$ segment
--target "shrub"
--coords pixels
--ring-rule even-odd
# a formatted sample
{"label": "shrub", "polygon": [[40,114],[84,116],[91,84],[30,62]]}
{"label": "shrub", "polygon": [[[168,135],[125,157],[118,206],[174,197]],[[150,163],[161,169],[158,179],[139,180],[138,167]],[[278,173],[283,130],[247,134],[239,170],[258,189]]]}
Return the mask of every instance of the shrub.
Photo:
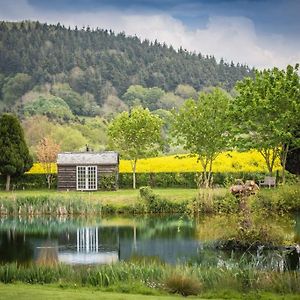
{"label": "shrub", "polygon": [[189,213],[189,203],[188,201],[180,202],[176,203],[176,202],[167,201],[166,199],[162,199],[159,195],[155,194],[151,187],[147,186],[145,187],[141,187],[139,191],[140,191],[140,195],[141,199],[145,201],[146,205],[147,212],[152,213]]}
{"label": "shrub", "polygon": [[113,174],[106,174],[108,175],[102,174],[104,175],[100,175],[98,181],[98,188],[101,190],[116,190],[117,186],[116,176]]}
{"label": "shrub", "polygon": [[180,294],[184,296],[194,295],[198,295],[200,292],[202,288],[202,284],[201,283],[198,279],[194,277],[176,273],[173,273],[173,274],[166,278],[164,282],[164,284],[166,289],[169,293],[173,293]]}
{"label": "shrub", "polygon": [[281,212],[296,211],[300,211],[300,185],[294,184],[296,185],[287,185],[279,187],[275,189],[265,189],[260,191],[256,196],[252,204],[253,208],[260,210],[264,209],[268,211]]}

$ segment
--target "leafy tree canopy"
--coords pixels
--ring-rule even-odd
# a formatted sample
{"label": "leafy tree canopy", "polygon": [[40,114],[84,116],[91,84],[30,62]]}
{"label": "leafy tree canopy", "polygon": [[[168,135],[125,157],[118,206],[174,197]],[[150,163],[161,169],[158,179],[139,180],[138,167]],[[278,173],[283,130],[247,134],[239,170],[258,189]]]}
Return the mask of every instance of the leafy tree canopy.
{"label": "leafy tree canopy", "polygon": [[[49,83],[67,83],[77,93],[81,95],[86,93],[92,94],[97,104],[101,106],[108,95],[107,90],[115,89],[117,97],[122,96],[131,85],[139,85],[149,88],[157,87],[167,92],[174,91],[178,85],[185,84],[178,87],[177,92],[180,97],[193,97],[194,92],[202,89],[206,86],[215,86],[220,85],[229,92],[237,81],[247,76],[252,76],[253,71],[244,65],[229,64],[223,61],[217,62],[213,56],[206,56],[185,51],[181,48],[177,51],[173,48],[157,42],[142,41],[136,37],[125,36],[124,33],[116,34],[112,31],[88,28],[72,30],[59,24],[55,25],[42,24],[38,22],[22,22],[18,23],[0,22],[0,73],[4,75],[5,81],[2,91],[2,105],[5,98],[5,109],[12,109],[9,105],[13,102],[18,101],[20,94],[10,94],[16,84],[16,90],[25,91],[30,78],[30,85],[34,86]],[[149,105],[144,102],[140,103],[152,110],[159,108],[152,102],[157,100],[161,91],[155,89],[148,99]],[[28,78],[14,77],[20,73],[27,74]],[[11,78],[19,83],[8,82]],[[74,114],[76,109],[71,107]]]}
{"label": "leafy tree canopy", "polygon": [[68,120],[74,117],[69,107],[64,100],[58,97],[53,96],[49,95],[51,96],[39,96],[35,101],[28,103],[24,105],[24,114],[26,115],[30,115],[30,116],[39,114],[40,115],[46,115],[50,117],[51,118],[59,118]]}
{"label": "leafy tree canopy", "polygon": [[178,112],[174,112],[173,134],[176,139],[178,144],[182,144],[186,150],[197,156],[204,170],[203,180],[206,187],[210,184],[212,168],[212,164],[216,157],[229,146],[230,142],[231,124],[229,117],[229,105],[231,98],[226,92],[218,88],[214,88],[209,92],[204,92],[200,93],[198,100],[188,99],[179,110]]}
{"label": "leafy tree canopy", "polygon": [[118,115],[108,126],[108,134],[111,146],[118,151],[123,157],[132,160],[133,177],[133,186],[135,189],[135,174],[136,164],[138,159],[154,155],[162,148],[162,121],[158,116],[153,114],[147,109],[140,107],[135,107],[129,112],[124,112]]}
{"label": "leafy tree canopy", "polygon": [[236,129],[237,139],[244,148],[254,148],[259,150],[263,156],[271,174],[272,172],[275,160],[279,155],[284,170],[285,166],[287,153],[290,149],[291,145],[298,145],[300,141],[298,137],[296,140],[294,133],[299,124],[300,106],[300,81],[298,73],[298,64],[294,67],[288,65],[285,71],[274,67],[272,70],[256,71],[254,79],[246,78],[242,81],[238,83],[236,87],[238,94],[233,103],[232,107],[232,111],[237,124]]}

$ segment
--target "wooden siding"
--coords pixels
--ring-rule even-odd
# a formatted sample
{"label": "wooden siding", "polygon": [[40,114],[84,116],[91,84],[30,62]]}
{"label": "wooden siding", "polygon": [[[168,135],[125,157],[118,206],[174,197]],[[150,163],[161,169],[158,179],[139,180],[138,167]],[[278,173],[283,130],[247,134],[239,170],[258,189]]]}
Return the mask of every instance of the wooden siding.
{"label": "wooden siding", "polygon": [[57,187],[58,185],[58,190],[76,190],[76,166],[61,166],[59,165],[57,166],[58,170],[58,180]]}
{"label": "wooden siding", "polygon": [[[58,190],[76,190],[76,165],[59,165],[57,166],[58,174],[58,182],[57,184]],[[97,165],[97,171],[98,183],[100,179],[101,181],[101,176],[115,174],[117,181],[118,181],[119,166],[117,165]],[[77,165],[80,166],[82,165]]]}

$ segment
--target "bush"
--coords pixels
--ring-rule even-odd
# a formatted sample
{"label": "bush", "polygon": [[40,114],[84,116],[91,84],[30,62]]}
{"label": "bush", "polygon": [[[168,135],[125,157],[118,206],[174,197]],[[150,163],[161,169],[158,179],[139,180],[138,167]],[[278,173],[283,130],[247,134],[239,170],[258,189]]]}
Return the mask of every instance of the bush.
{"label": "bush", "polygon": [[173,293],[180,294],[184,296],[194,295],[198,295],[202,289],[202,285],[200,281],[194,277],[180,274],[176,273],[175,273],[165,279],[164,284],[166,289],[169,293]]}
{"label": "bush", "polygon": [[115,174],[101,174],[98,179],[98,188],[101,190],[107,190],[111,191],[112,190],[116,190],[117,188],[117,183]]}
{"label": "bush", "polygon": [[[48,188],[47,182],[45,174],[23,174],[23,175],[15,177],[12,178],[12,184],[11,182],[12,190],[23,190],[40,189],[44,189]],[[5,187],[5,182],[6,178],[2,175],[0,175],[0,189],[4,189]],[[57,175],[53,174],[54,179],[51,186],[51,189],[56,189],[57,187]]]}
{"label": "bush", "polygon": [[292,211],[300,211],[300,185],[294,184],[296,185],[287,185],[274,189],[266,189],[262,190],[256,195],[252,204],[253,208],[260,210],[263,209],[268,210],[266,211],[283,212],[281,213]]}
{"label": "bush", "polygon": [[152,213],[189,213],[189,202],[187,201],[178,203],[169,201],[165,200],[167,199],[162,199],[159,195],[155,194],[151,187],[147,186],[145,187],[141,187],[139,191],[140,191],[140,198],[146,202],[146,206],[147,212]]}

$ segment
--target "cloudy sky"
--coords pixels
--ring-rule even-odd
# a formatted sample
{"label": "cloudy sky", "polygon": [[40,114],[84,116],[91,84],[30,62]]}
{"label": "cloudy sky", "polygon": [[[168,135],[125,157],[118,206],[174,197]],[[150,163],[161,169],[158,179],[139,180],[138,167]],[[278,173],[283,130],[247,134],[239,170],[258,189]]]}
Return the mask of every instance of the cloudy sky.
{"label": "cloudy sky", "polygon": [[260,68],[277,66],[283,68],[288,64],[294,64],[300,61],[300,0],[146,0],[53,0],[0,0],[0,19],[12,21],[27,20],[39,20],[40,22],[57,23],[78,27],[87,26],[111,29],[117,32],[123,31],[129,35],[136,35],[143,39],[159,40],[177,48],[181,46],[188,50],[213,55],[218,59],[223,58],[228,62],[232,61],[243,63]]}

